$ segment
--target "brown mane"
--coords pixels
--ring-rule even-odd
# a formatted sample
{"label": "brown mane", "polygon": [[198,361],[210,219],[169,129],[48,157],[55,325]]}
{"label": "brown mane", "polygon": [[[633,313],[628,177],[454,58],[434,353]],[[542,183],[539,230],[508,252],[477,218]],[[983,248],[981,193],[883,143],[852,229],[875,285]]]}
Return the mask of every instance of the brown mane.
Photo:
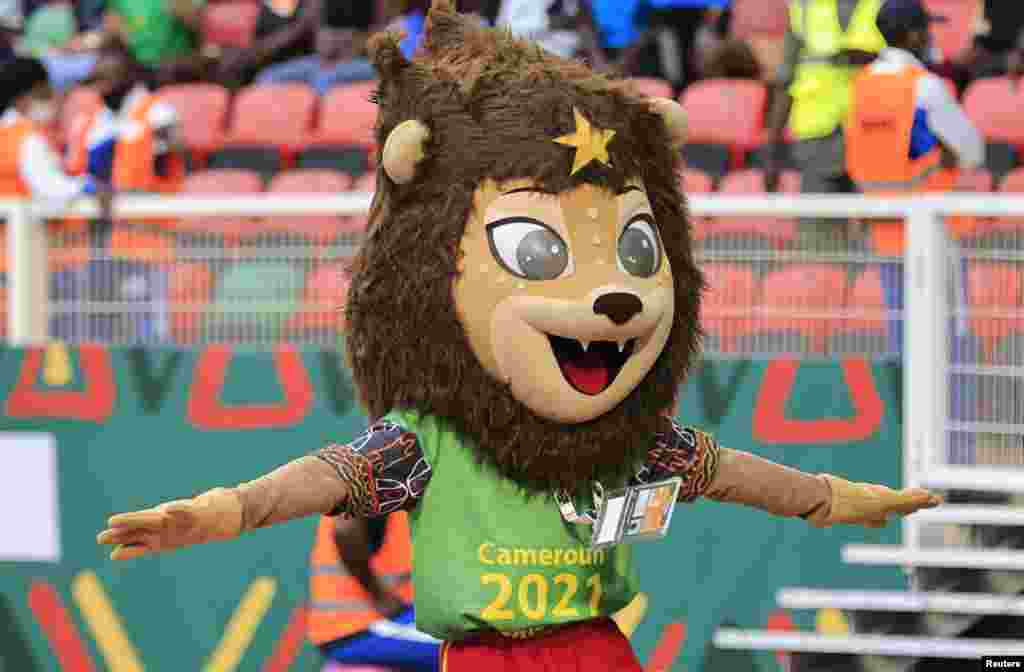
{"label": "brown mane", "polygon": [[[628,92],[624,84],[595,73],[583,64],[557,58],[500,30],[482,28],[454,11],[450,3],[436,0],[429,14],[424,53],[410,62],[400,54],[398,34],[377,35],[370,46],[380,78],[377,140],[382,148],[390,131],[404,120],[419,119],[431,130],[425,158],[412,182],[398,186],[379,170],[368,239],[353,262],[353,279],[346,310],[347,354],[361,401],[373,418],[396,408],[411,408],[446,418],[477,446],[478,457],[533,492],[562,488],[577,489],[594,478],[609,482],[622,478],[650,448],[652,434],[665,422],[660,412],[674,405],[674,396],[697,351],[700,333],[698,319],[702,277],[693,260],[688,220],[676,176],[680,162],[661,117]],[[472,353],[456,313],[452,292],[466,222],[471,212],[474,190],[486,179],[532,178],[556,193],[587,183],[620,190],[631,178],[643,179],[674,274],[676,315],[668,344],[647,377],[620,405],[600,418],[578,425],[559,424],[536,416],[484,371]],[[574,131],[574,106],[599,127],[617,131],[610,145],[611,168],[594,164],[570,178],[573,150],[553,143],[551,139]]]}

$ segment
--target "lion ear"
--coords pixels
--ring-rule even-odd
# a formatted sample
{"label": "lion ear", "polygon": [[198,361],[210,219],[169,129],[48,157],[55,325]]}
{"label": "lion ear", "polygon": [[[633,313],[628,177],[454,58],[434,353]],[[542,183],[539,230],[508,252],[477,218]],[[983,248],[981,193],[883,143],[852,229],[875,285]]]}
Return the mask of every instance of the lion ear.
{"label": "lion ear", "polygon": [[397,184],[406,184],[414,179],[418,165],[425,157],[425,146],[430,137],[430,132],[426,125],[419,120],[411,119],[403,122],[394,128],[388,135],[382,154],[382,165],[389,178]]}
{"label": "lion ear", "polygon": [[678,102],[667,98],[653,97],[648,99],[648,103],[652,110],[661,116],[664,121],[676,148],[681,148],[687,141],[688,125],[686,112]]}

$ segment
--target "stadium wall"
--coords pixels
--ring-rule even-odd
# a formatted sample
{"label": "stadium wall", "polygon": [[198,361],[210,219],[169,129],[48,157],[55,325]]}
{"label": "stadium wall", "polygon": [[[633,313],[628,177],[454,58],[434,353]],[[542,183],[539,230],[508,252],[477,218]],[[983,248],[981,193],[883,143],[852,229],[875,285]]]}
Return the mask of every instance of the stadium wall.
{"label": "stadium wall", "polygon": [[[113,564],[94,540],[109,513],[140,508],[253,477],[324,444],[354,435],[364,427],[342,359],[335,352],[301,352],[284,346],[273,352],[234,351],[225,345],[190,351],[51,346],[48,350],[0,349],[0,447],[7,479],[0,477],[0,672],[202,670],[206,672],[315,670],[318,658],[300,643],[307,557],[315,528],[311,519],[259,532],[234,543],[201,547],[146,561]],[[882,531],[843,529],[818,531],[797,520],[780,520],[752,511],[705,501],[677,509],[669,539],[637,548],[642,589],[650,599],[646,615],[632,638],[648,669],[697,672],[777,672],[775,656],[711,651],[708,643],[716,626],[813,628],[829,620],[820,614],[782,614],[774,606],[774,591],[783,586],[898,588],[905,584],[899,569],[842,565],[839,548],[848,542],[895,543],[900,531],[895,523]],[[901,368],[860,359],[816,362],[708,360],[697,369],[682,394],[678,418],[716,433],[722,443],[814,472],[830,471],[855,479],[897,484],[900,476]],[[48,443],[31,440],[38,432],[53,434],[52,463],[39,457]]]}

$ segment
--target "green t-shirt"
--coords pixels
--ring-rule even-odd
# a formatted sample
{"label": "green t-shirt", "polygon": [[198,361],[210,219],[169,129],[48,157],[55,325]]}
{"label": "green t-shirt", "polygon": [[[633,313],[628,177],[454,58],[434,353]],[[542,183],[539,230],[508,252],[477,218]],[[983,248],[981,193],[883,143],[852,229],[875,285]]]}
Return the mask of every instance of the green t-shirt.
{"label": "green t-shirt", "polygon": [[589,548],[590,526],[565,523],[554,500],[548,496],[527,497],[523,490],[488,466],[479,464],[466,440],[439,419],[411,411],[395,412],[384,417],[417,437],[422,453],[433,471],[428,485],[410,515],[413,544],[413,572],[417,628],[443,640],[458,640],[475,631],[494,629],[511,632],[608,616],[629,604],[637,589],[628,546],[595,551]]}
{"label": "green t-shirt", "polygon": [[[124,24],[128,42],[134,56],[144,65],[155,66],[172,59],[190,54],[196,49],[197,44],[194,32],[172,13],[170,5],[171,0],[110,0],[108,6],[110,10],[119,15]],[[198,7],[205,5],[205,0],[191,0]]]}

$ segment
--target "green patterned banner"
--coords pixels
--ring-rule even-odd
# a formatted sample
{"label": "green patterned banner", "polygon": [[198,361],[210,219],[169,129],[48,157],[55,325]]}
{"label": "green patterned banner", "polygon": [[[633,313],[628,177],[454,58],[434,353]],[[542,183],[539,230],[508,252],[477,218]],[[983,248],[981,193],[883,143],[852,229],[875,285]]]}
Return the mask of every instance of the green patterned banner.
{"label": "green patterned banner", "polygon": [[[222,346],[187,352],[85,346],[69,350],[58,346],[45,350],[0,350],[0,440],[13,488],[5,488],[0,559],[0,672],[202,670],[206,672],[316,670],[318,657],[303,641],[306,564],[314,533],[314,521],[302,521],[259,532],[233,543],[191,549],[155,559],[114,564],[94,541],[107,516],[248,479],[331,441],[343,441],[365,427],[341,358],[335,353],[300,352],[284,347],[272,353],[236,352]],[[894,543],[899,531],[814,530],[801,521],[781,520],[738,507],[701,502],[677,510],[668,540],[638,547],[642,589],[650,598],[632,639],[648,670],[735,672],[780,670],[773,654],[753,656],[713,651],[707,646],[715,626],[732,623],[745,627],[842,628],[836,614],[784,614],[775,608],[774,592],[783,585],[898,588],[904,581],[898,569],[843,566],[839,548],[849,542]],[[682,394],[679,418],[715,433],[724,445],[750,451],[808,471],[831,471],[852,479],[899,483],[900,369],[859,360],[806,363],[775,361],[705,361]],[[47,458],[46,442],[29,433],[49,433],[55,440]]]}

